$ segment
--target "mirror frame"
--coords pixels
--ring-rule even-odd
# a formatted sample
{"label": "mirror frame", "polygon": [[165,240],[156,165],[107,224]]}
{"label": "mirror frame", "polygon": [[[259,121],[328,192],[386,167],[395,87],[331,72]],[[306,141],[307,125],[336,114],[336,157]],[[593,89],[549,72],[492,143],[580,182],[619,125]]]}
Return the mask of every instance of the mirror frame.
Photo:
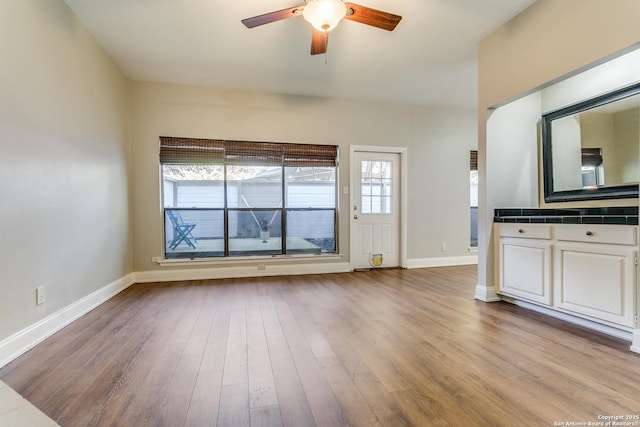
{"label": "mirror frame", "polygon": [[630,198],[638,197],[638,183],[613,186],[605,186],[594,188],[559,191],[554,191],[553,176],[552,142],[551,130],[553,120],[568,116],[635,95],[640,94],[640,82],[635,84],[616,90],[601,95],[542,115],[541,120],[542,153],[544,188],[544,202],[563,202],[583,200]]}

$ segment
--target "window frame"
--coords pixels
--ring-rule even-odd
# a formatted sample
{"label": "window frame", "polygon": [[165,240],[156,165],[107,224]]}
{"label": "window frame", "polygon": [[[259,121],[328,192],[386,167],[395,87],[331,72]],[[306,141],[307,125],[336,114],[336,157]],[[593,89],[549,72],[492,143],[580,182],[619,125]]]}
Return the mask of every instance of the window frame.
{"label": "window frame", "polygon": [[[223,164],[223,172],[222,183],[224,203],[224,207],[182,207],[176,206],[175,195],[170,207],[165,204],[165,184],[164,165],[180,165],[170,161],[162,162],[162,138],[173,140],[192,141],[188,138],[161,137],[161,155],[159,165],[159,169],[161,193],[161,206],[163,229],[163,260],[178,261],[225,261],[261,258],[284,258],[292,256],[334,256],[339,255],[339,235],[338,231],[339,215],[338,157],[339,151],[337,146],[324,146],[312,144],[275,143],[250,142],[242,141],[240,143],[250,146],[254,144],[267,144],[271,147],[282,146],[285,152],[289,151],[289,155],[294,158],[294,164],[280,164],[280,189],[281,203],[279,207],[229,207],[229,182],[228,165],[260,166],[261,164],[244,163],[237,161]],[[325,164],[316,166],[296,165],[302,167],[327,167],[333,169],[331,173],[333,182],[333,207],[288,207],[287,172],[288,167],[295,166],[299,158],[303,157],[298,150],[306,146],[313,147],[331,147],[335,152],[332,166],[326,166],[327,159],[321,160]],[[167,211],[221,211],[223,218],[223,255],[202,255],[196,250],[185,252],[183,256],[169,256],[168,236],[169,228]],[[246,254],[235,255],[230,249],[230,240],[229,217],[232,212],[258,212],[260,211],[277,211],[280,217],[279,226],[280,242],[279,253],[261,253],[256,250],[248,250]],[[287,219],[290,212],[299,212],[301,211],[333,211],[333,220],[332,235],[333,251],[325,251],[326,246],[319,247],[317,252],[293,247],[287,247],[288,232],[287,227]],[[198,163],[181,163],[186,166]],[[221,141],[219,140],[194,140],[198,141]],[[268,166],[277,166],[270,163]]]}
{"label": "window frame", "polygon": [[[478,246],[478,239],[477,235],[478,229],[478,225],[477,212],[478,210],[477,201],[475,207],[471,202],[471,191],[472,185],[471,180],[474,173],[477,179],[479,178],[478,173],[478,150],[470,150],[470,165],[469,169],[470,189],[470,219],[469,226],[470,224],[469,243],[469,248],[472,250],[477,250]],[[478,188],[477,183],[475,188],[476,194],[476,202],[478,195]],[[474,232],[473,234],[474,224],[476,229],[475,240],[474,237]],[[474,222],[474,207],[475,209],[475,225]]]}

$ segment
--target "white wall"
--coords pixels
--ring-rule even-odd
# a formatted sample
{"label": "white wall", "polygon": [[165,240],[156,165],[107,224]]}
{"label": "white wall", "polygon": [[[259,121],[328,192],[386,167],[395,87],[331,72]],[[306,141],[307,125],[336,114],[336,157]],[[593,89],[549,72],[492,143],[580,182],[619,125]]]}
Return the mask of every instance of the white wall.
{"label": "white wall", "polygon": [[[582,161],[582,146],[580,116],[569,116],[554,120],[552,128],[552,141],[562,141],[562,144],[552,144],[553,172],[553,187],[555,191],[562,191],[573,190],[582,188],[582,177],[581,173]],[[588,147],[585,143],[584,147]]]}
{"label": "white wall", "polygon": [[[0,197],[0,341],[116,280],[132,271],[130,236],[128,174],[128,143],[129,123],[128,84],[125,78],[62,0],[21,0],[0,2]],[[46,285],[46,304],[35,306],[35,287]]]}
{"label": "white wall", "polygon": [[[340,146],[339,188],[349,185],[349,145],[395,146],[408,148],[408,259],[467,256],[469,241],[469,150],[475,148],[477,123],[474,111],[425,108],[389,104],[309,97],[280,95],[256,92],[141,82],[134,82],[132,95],[133,201],[134,267],[137,272],[160,268],[151,262],[151,257],[162,255],[162,223],[158,158],[158,137],[162,135],[240,140],[336,144]],[[340,192],[339,249],[348,261],[349,247],[349,196]],[[448,252],[441,252],[441,242],[447,242]]]}
{"label": "white wall", "polygon": [[537,126],[540,116],[541,97],[539,93],[534,93],[516,101],[512,102],[493,111],[487,121],[487,140],[492,142],[486,146],[486,188],[491,188],[491,207],[537,207],[538,177],[537,138]]}

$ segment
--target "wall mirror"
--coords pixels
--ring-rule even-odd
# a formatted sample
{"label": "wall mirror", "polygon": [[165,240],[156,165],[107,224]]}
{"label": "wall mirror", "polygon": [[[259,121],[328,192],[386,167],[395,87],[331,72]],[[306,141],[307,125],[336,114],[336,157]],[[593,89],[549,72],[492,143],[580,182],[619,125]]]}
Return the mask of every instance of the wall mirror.
{"label": "wall mirror", "polygon": [[638,197],[640,130],[640,82],[545,114],[541,120],[544,185],[544,197],[546,202]]}

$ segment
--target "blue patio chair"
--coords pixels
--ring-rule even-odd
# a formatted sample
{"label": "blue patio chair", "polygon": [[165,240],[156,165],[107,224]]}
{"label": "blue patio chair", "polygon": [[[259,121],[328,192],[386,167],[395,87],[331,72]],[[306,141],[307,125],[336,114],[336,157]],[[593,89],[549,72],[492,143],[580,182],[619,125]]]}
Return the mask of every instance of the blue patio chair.
{"label": "blue patio chair", "polygon": [[170,250],[174,250],[180,243],[184,242],[193,249],[195,249],[195,244],[196,240],[192,233],[192,231],[197,224],[192,222],[184,222],[179,211],[171,210],[167,210],[168,217],[169,217],[173,226],[174,232],[173,238],[169,245]]}

